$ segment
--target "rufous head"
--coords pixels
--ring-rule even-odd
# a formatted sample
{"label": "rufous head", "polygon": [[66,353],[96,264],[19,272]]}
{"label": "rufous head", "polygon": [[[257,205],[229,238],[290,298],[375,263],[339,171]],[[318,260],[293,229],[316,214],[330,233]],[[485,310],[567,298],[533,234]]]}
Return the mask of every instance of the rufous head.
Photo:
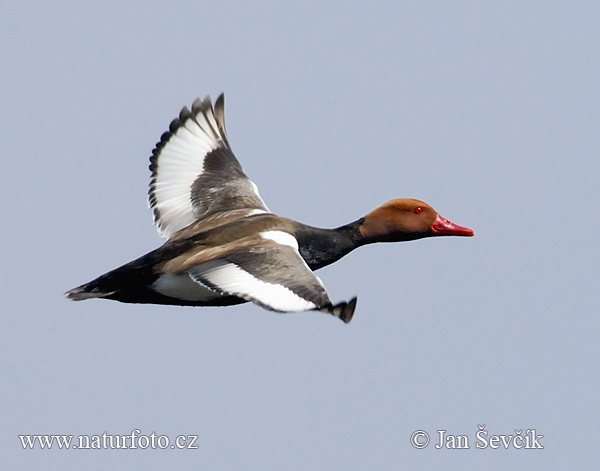
{"label": "rufous head", "polygon": [[359,228],[361,234],[367,243],[374,242],[392,242],[413,240],[426,237],[445,236],[473,236],[474,232],[470,229],[459,226],[443,218],[428,204],[414,199],[397,199],[384,204],[365,216]]}

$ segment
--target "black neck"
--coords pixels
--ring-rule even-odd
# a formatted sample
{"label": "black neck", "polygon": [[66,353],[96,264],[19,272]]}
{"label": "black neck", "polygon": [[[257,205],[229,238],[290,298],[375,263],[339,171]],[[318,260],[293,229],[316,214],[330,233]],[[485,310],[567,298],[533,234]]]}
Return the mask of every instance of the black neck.
{"label": "black neck", "polygon": [[340,259],[354,249],[366,243],[359,231],[359,228],[362,223],[362,219],[335,229],[325,229],[312,227],[302,224],[298,224],[296,231],[296,237],[298,241],[300,253],[308,265],[312,270],[316,270],[332,263]]}

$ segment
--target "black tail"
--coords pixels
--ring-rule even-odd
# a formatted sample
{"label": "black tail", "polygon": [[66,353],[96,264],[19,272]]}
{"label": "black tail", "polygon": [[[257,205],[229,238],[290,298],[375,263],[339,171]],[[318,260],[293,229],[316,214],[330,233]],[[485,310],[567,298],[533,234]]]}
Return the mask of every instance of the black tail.
{"label": "black tail", "polygon": [[136,303],[187,306],[226,306],[247,302],[235,296],[220,296],[204,301],[193,301],[174,298],[163,295],[150,288],[158,276],[147,268],[131,262],[131,263],[111,271],[87,283],[66,292],[65,294],[68,299],[79,301],[94,298],[101,298],[114,300],[125,303]]}
{"label": "black tail", "polygon": [[129,270],[127,265],[111,271],[89,282],[68,291],[65,294],[67,298],[75,301],[79,301],[94,298],[105,298],[112,299],[124,302],[145,302],[139,298],[148,292],[148,285],[152,283],[156,278],[156,276],[137,267]]}

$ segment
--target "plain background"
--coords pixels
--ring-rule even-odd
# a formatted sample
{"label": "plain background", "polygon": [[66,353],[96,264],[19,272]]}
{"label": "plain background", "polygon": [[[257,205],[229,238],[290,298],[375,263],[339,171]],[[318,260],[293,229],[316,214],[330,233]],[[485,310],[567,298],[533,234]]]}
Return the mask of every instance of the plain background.
{"label": "plain background", "polygon": [[[325,2],[241,2],[196,0],[172,2],[11,1],[0,8],[1,103],[0,182],[3,227],[1,249],[1,456],[5,469],[205,469],[210,470],[591,469],[598,464],[597,429],[599,416],[598,339],[598,233],[600,8],[596,2]],[[206,309],[124,304],[108,301],[68,302],[61,293],[160,246],[146,203],[150,151],[181,107],[209,93],[213,98],[226,91],[226,119],[231,146],[272,211],[315,226],[333,227],[355,220],[385,201],[402,196],[426,200],[446,218],[476,230],[475,238],[448,238],[364,247],[319,273],[335,302],[358,295],[358,310],[349,326],[321,313],[278,315],[251,305]],[[22,450],[19,434],[126,435],[136,428],[146,435],[198,435],[197,450]],[[543,450],[476,449],[475,434],[483,423],[491,436],[533,429],[542,436]],[[469,437],[469,450],[434,449],[438,430]],[[409,437],[416,429],[430,432],[433,442],[425,449],[412,448]]]}

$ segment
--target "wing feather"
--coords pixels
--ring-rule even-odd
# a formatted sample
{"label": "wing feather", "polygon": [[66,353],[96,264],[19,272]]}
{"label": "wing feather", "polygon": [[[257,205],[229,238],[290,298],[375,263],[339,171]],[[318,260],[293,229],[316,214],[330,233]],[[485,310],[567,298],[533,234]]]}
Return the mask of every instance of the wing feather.
{"label": "wing feather", "polygon": [[311,271],[298,252],[297,246],[289,243],[294,237],[286,233],[284,238],[278,238],[285,243],[276,242],[270,233],[267,237],[263,237],[261,243],[235,251],[224,256],[198,265],[187,271],[192,279],[214,290],[225,294],[238,296],[270,310],[292,312],[308,310],[331,306],[331,302],[321,280]]}
{"label": "wing feather", "polygon": [[222,94],[216,101],[214,110],[209,96],[203,100],[195,99],[191,111],[185,106],[157,144],[150,159],[150,168],[152,175],[149,192],[149,204],[154,214],[154,221],[160,235],[168,239],[172,237],[175,233],[197,221],[223,213],[241,210],[268,211],[253,182],[249,180],[229,146],[226,135],[224,120],[224,99]]}

